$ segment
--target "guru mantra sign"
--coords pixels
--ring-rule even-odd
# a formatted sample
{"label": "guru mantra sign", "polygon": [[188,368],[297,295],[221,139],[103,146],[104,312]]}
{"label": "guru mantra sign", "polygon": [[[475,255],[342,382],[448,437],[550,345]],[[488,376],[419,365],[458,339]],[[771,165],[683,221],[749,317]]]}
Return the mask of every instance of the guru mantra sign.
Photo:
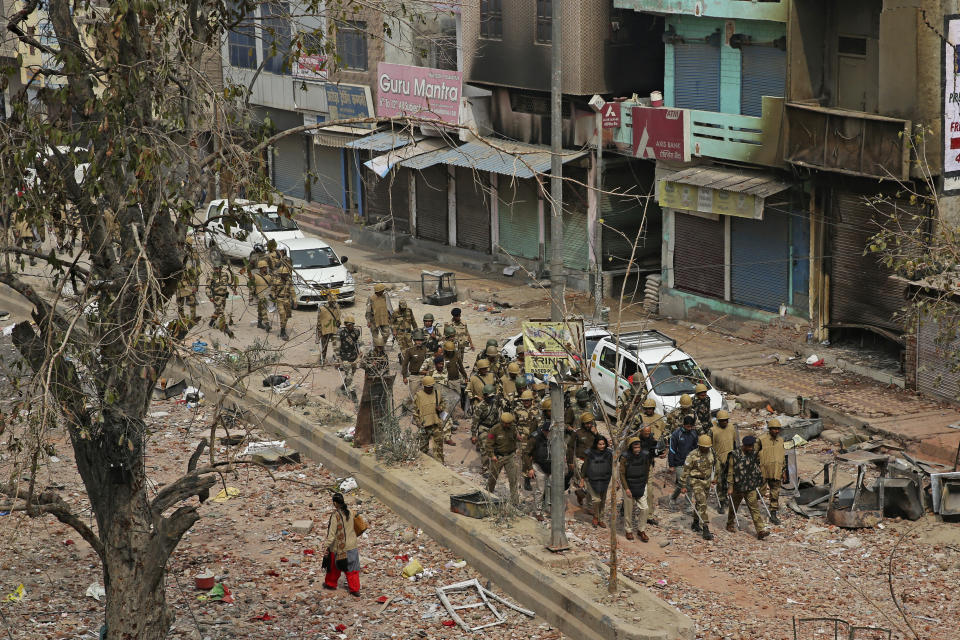
{"label": "guru mantra sign", "polygon": [[378,66],[376,113],[381,117],[391,117],[407,115],[438,119],[451,124],[458,124],[462,76],[460,72],[402,65],[381,62]]}

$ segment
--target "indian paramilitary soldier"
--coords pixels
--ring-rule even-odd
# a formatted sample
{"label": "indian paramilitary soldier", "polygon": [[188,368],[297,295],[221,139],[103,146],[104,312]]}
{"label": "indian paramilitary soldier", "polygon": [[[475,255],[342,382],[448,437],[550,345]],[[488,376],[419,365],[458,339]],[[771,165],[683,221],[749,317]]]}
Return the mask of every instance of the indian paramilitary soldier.
{"label": "indian paramilitary soldier", "polygon": [[253,245],[253,248],[247,259],[246,265],[246,269],[248,277],[248,304],[255,304],[257,300],[256,294],[254,292],[255,285],[254,276],[257,271],[260,260],[266,258],[266,252],[265,247],[258,243]]}
{"label": "indian paramilitary soldier", "polygon": [[[651,470],[653,467],[653,458],[662,457],[669,447],[668,441],[670,434],[666,428],[666,419],[656,411],[657,407],[656,402],[653,398],[649,397],[643,401],[643,410],[639,420],[641,434],[647,429],[649,437],[655,444],[650,452],[651,458]],[[647,518],[647,524],[657,525],[656,513],[658,497],[654,482],[648,482],[646,494],[648,507]],[[641,435],[641,440],[645,437]]]}
{"label": "indian paramilitary soldier", "polygon": [[256,298],[257,310],[257,327],[264,330],[269,334],[271,327],[267,311],[268,301],[271,291],[271,283],[272,279],[268,271],[269,267],[265,258],[261,258],[257,264],[257,271],[253,277],[253,292]]}
{"label": "indian paramilitary soldier", "polygon": [[[177,291],[177,305],[179,318],[192,326],[198,320],[196,295],[199,291],[200,277],[200,271],[194,243],[194,237],[191,235],[186,237],[186,250],[184,256],[184,266]],[[184,311],[184,305],[189,306],[191,315],[187,318]]]}
{"label": "indian paramilitary soldier", "polygon": [[[717,462],[718,473],[722,473],[725,464],[730,453],[735,447],[735,432],[733,428],[729,426],[729,413],[725,410],[720,409],[716,416],[716,424],[711,427],[709,434],[712,440],[712,446],[715,458]],[[718,505],[721,513],[724,511],[724,504]],[[718,499],[725,500],[723,497],[718,495]]]}
{"label": "indian paramilitary soldier", "polygon": [[496,394],[496,390],[493,384],[487,384],[482,387],[481,401],[474,406],[473,421],[471,428],[471,442],[476,448],[481,460],[481,468],[483,475],[487,474],[489,467],[489,459],[486,453],[486,440],[488,433],[500,420],[500,407]]}
{"label": "indian paramilitary soldier", "polygon": [[689,489],[693,494],[695,514],[691,529],[696,532],[701,532],[704,539],[709,541],[713,539],[713,535],[709,530],[709,522],[707,518],[707,498],[711,484],[717,484],[713,477],[715,466],[715,461],[712,450],[712,442],[709,435],[699,435],[697,442],[697,449],[688,455],[684,464],[681,489],[681,493],[686,495]]}
{"label": "indian paramilitary soldier", "polygon": [[515,378],[519,373],[519,368],[516,363],[511,362],[507,367],[507,371],[499,378],[501,393],[505,402],[509,405],[513,405],[517,399],[518,393]]}
{"label": "indian paramilitary soldier", "polygon": [[[420,451],[433,457],[442,464],[444,460],[444,442],[443,425],[446,415],[446,405],[444,397],[435,387],[435,381],[432,376],[428,375],[423,378],[423,388],[417,391],[413,401],[414,407],[414,415],[419,431],[419,437]],[[429,454],[429,444],[433,442],[433,453]]]}
{"label": "indian paramilitary soldier", "polygon": [[740,450],[731,450],[724,464],[725,472],[723,476],[725,480],[727,500],[727,531],[735,532],[736,511],[744,500],[747,504],[749,512],[755,526],[757,538],[761,540],[769,536],[769,531],[765,529],[758,504],[757,489],[762,485],[763,480],[759,457],[755,451],[756,438],[751,435],[744,438]]}
{"label": "indian paramilitary soldier", "polygon": [[484,358],[477,361],[474,372],[468,383],[468,392],[471,402],[474,407],[484,399],[484,386],[489,385],[495,387],[496,383],[494,375],[489,369],[490,365],[489,361]]}
{"label": "indian paramilitary soldier", "polygon": [[683,488],[683,470],[687,457],[697,446],[698,438],[695,426],[695,419],[691,414],[684,417],[682,426],[673,431],[669,440],[668,466],[675,474],[676,486],[670,500],[676,500]]}
{"label": "indian paramilitary soldier", "polygon": [[[463,364],[461,355],[454,342],[449,340],[444,342],[443,347],[443,356],[444,366],[447,376],[447,383],[452,393],[456,395],[457,402],[465,416],[466,408],[466,396],[464,392],[464,385],[467,380],[467,374]],[[454,414],[454,405],[450,405],[450,413]]]}
{"label": "indian paramilitary soldier", "polygon": [[[579,427],[574,429],[572,437],[574,450],[574,458],[584,461],[588,450],[592,448],[599,433],[597,429],[594,416],[591,412],[585,411],[579,415]],[[582,506],[586,498],[589,505],[593,498],[579,486],[582,479],[582,465],[575,465],[575,473],[576,483],[578,487],[575,491],[578,505]]]}
{"label": "indian paramilitary soldier", "polygon": [[767,424],[768,433],[761,435],[757,440],[758,454],[763,477],[763,486],[760,492],[769,491],[769,500],[770,522],[777,525],[781,524],[778,514],[780,489],[785,477],[785,448],[783,439],[779,436],[782,426],[778,419],[772,419]]}
{"label": "indian paramilitary soldier", "polygon": [[371,332],[371,340],[379,336],[386,340],[391,334],[391,320],[392,316],[385,293],[387,287],[382,283],[377,283],[374,287],[374,293],[368,298],[365,316]]}
{"label": "indian paramilitary soldier", "polygon": [[431,354],[435,354],[440,350],[442,331],[440,327],[434,325],[434,317],[432,313],[427,313],[423,315],[422,324],[422,330],[424,334],[424,345]]}
{"label": "indian paramilitary soldier", "polygon": [[703,383],[698,383],[695,388],[695,395],[692,400],[691,407],[699,423],[699,429],[702,434],[709,434],[712,426],[710,404],[710,400],[708,396],[708,387]]}
{"label": "indian paramilitary soldier", "polygon": [[450,326],[454,328],[461,357],[468,345],[472,351],[474,346],[467,324],[462,321],[462,310],[456,307],[451,310],[451,322],[445,325],[445,329]]}
{"label": "indian paramilitary soldier", "polygon": [[494,494],[501,470],[505,471],[509,485],[511,503],[515,506],[519,506],[519,466],[516,459],[516,454],[518,447],[515,418],[512,413],[504,412],[495,426],[487,433],[485,441],[485,451],[489,461],[489,473],[487,481],[487,491]]}
{"label": "indian paramilitary soldier", "polygon": [[[526,443],[536,432],[541,425],[543,420],[540,402],[535,400],[535,395],[532,390],[526,389],[520,395],[513,410],[516,419],[518,439],[520,443],[521,449],[525,448]],[[526,474],[528,467],[524,465],[524,490],[531,490],[530,478]]]}
{"label": "indian paramilitary soldier", "polygon": [[320,346],[319,362],[322,366],[326,362],[327,351],[330,343],[334,343],[332,349],[334,356],[337,355],[336,337],[341,324],[341,315],[336,293],[331,290],[327,292],[327,298],[326,303],[318,304],[316,328],[316,341]]}
{"label": "indian paramilitary soldier", "polygon": [[406,300],[400,300],[398,304],[398,309],[394,314],[392,320],[392,325],[394,336],[394,341],[402,352],[413,346],[412,332],[418,328],[418,325],[412,310],[408,306]]}
{"label": "indian paramilitary soldier", "polygon": [[400,373],[404,383],[409,385],[409,391],[411,398],[415,398],[415,394],[419,391],[421,384],[423,364],[428,357],[428,352],[424,345],[424,336],[421,329],[416,329],[412,335],[414,345],[402,352],[400,367],[401,369]]}
{"label": "indian paramilitary soldier", "polygon": [[487,340],[484,349],[479,352],[476,357],[475,366],[476,368],[476,362],[482,359],[486,359],[489,360],[487,354],[487,350],[491,347],[497,350],[499,342],[495,338],[491,338]]}
{"label": "indian paramilitary soldier", "polygon": [[231,272],[225,273],[221,264],[215,264],[207,285],[207,292],[214,306],[214,311],[207,325],[212,328],[216,323],[216,327],[232,338],[235,337],[224,318],[226,303],[231,287],[236,295],[238,288]]}
{"label": "indian paramilitary soldier", "polygon": [[343,325],[338,332],[337,343],[337,355],[339,359],[339,367],[343,377],[344,385],[343,392],[347,395],[355,395],[352,388],[354,375],[356,370],[360,351],[360,340],[361,334],[360,329],[355,327],[355,318],[351,315],[346,315],[343,319]]}
{"label": "indian paramilitary soldier", "polygon": [[281,261],[275,272],[273,284],[273,294],[278,313],[280,330],[279,337],[284,340],[290,340],[286,330],[288,321],[291,315],[291,309],[295,292],[291,278],[291,269],[285,259]]}

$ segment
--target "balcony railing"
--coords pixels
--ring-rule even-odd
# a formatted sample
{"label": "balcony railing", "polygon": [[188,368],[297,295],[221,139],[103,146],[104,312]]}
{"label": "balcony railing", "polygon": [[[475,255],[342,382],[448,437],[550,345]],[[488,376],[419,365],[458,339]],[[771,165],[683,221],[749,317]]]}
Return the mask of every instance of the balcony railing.
{"label": "balcony railing", "polygon": [[614,7],[620,9],[629,9],[634,11],[728,18],[787,22],[787,0],[711,0],[707,2],[700,0],[614,0]]}

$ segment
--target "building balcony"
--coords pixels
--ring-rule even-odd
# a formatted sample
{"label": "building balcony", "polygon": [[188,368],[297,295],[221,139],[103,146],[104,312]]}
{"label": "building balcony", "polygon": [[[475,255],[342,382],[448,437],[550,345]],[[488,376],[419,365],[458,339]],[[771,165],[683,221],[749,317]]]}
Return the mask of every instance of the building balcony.
{"label": "building balcony", "polygon": [[910,175],[910,143],[911,121],[857,111],[797,103],[787,103],[785,107],[786,129],[786,146],[784,158],[789,164],[826,171],[889,180],[908,180]]}
{"label": "building balcony", "polygon": [[653,13],[690,15],[700,17],[712,17],[787,22],[787,0],[713,0],[706,2],[702,0],[614,0],[613,8]]}

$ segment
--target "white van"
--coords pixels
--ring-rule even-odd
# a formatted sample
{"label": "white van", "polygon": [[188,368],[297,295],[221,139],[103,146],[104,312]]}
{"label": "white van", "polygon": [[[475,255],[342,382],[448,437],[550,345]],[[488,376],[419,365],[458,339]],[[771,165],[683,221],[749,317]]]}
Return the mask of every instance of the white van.
{"label": "white van", "polygon": [[[273,239],[278,242],[306,237],[295,221],[279,214],[277,206],[268,204],[256,203],[241,199],[234,200],[218,199],[210,202],[206,209],[204,217],[206,224],[206,244],[210,252],[211,259],[215,262],[224,259],[246,259],[252,251],[255,244],[266,246],[268,240]],[[232,219],[229,214],[231,208],[242,210],[245,220]]]}
{"label": "white van", "polygon": [[707,386],[711,409],[714,413],[723,407],[724,398],[710,383],[704,373],[691,356],[676,347],[676,341],[659,331],[649,330],[622,334],[618,340],[609,334],[595,342],[588,364],[590,379],[598,394],[600,404],[609,415],[615,415],[618,397],[630,386],[635,375],[645,377],[649,397],[657,402],[657,411],[665,415],[679,404],[680,396],[685,393],[693,396],[696,384],[702,382]]}

